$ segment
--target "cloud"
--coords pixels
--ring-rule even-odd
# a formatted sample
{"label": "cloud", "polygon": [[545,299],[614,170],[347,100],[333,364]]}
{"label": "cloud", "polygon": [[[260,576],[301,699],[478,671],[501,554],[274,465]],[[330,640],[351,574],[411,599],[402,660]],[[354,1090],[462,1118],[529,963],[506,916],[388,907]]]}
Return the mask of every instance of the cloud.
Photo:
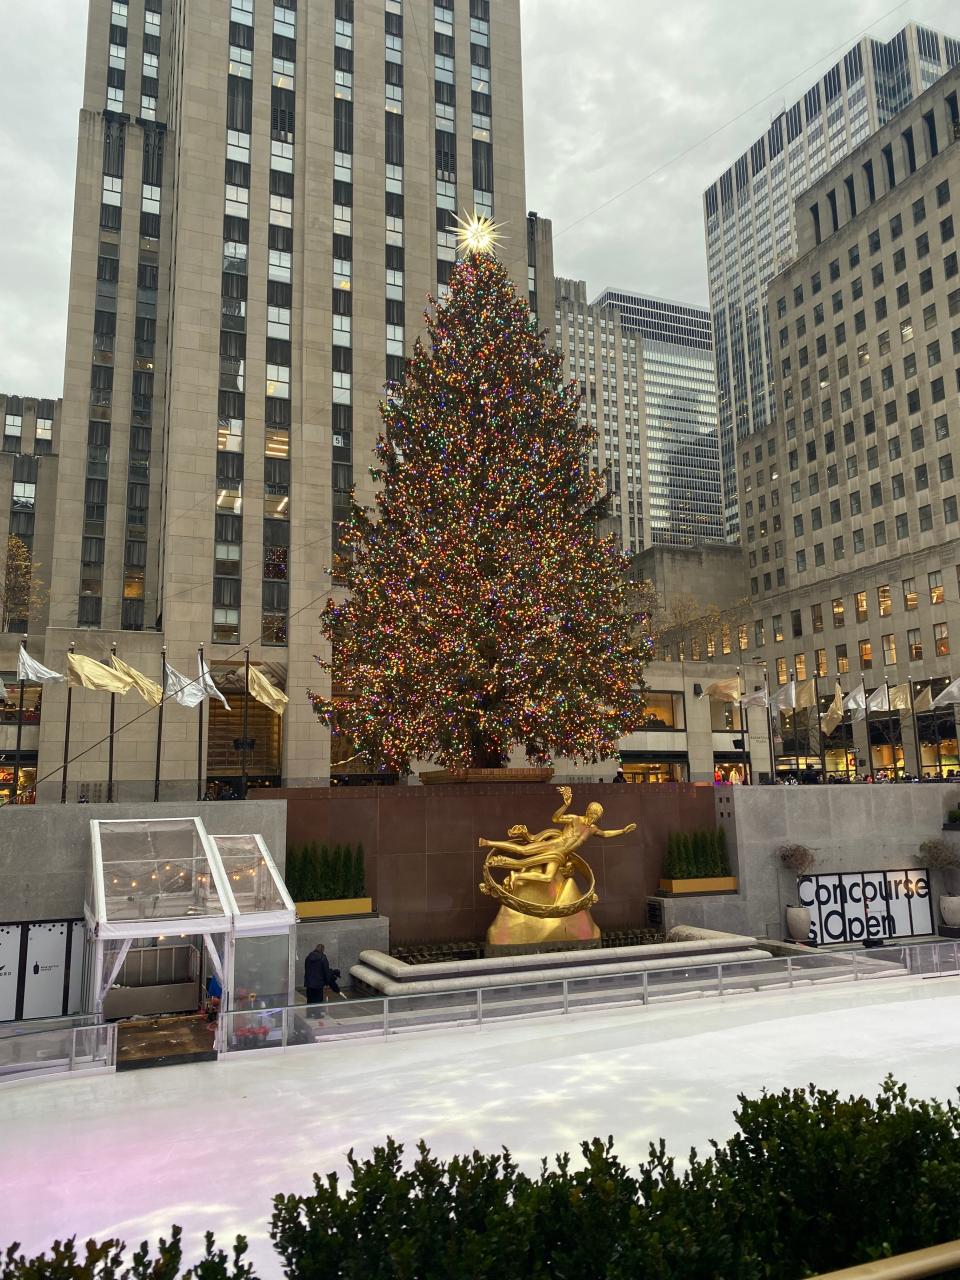
{"label": "cloud", "polygon": [[[527,205],[555,222],[557,272],[586,280],[591,297],[609,283],[695,303],[708,301],[701,209],[702,191],[750,145],[778,111],[792,101],[866,29],[885,40],[911,18],[960,36],[954,0],[908,0],[884,12],[882,0],[808,0],[802,5],[755,0],[676,0],[667,8],[652,0],[520,0],[523,19],[527,180]],[[81,101],[87,5],[84,0],[8,0],[0,5],[0,46],[8,53],[0,83],[0,153],[4,158],[0,210],[0,392],[40,395],[61,393],[78,114]]]}

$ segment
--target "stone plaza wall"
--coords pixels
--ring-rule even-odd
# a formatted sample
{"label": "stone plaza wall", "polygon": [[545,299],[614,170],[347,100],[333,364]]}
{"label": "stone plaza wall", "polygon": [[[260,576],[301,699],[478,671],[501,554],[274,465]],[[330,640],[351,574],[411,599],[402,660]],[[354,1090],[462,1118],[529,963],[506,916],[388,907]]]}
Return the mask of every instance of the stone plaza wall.
{"label": "stone plaza wall", "polygon": [[[665,900],[665,924],[700,924],[760,937],[783,938],[785,905],[796,902],[796,877],[783,869],[775,855],[777,848],[790,842],[808,846],[818,859],[813,873],[910,868],[922,842],[943,835],[942,826],[948,809],[960,806],[960,785],[942,784],[863,785],[768,787],[735,787],[716,790],[717,823],[726,830],[732,870],[739,880],[737,895]],[[940,893],[939,877],[931,876],[934,904]]]}
{"label": "stone plaza wall", "polygon": [[[534,784],[483,784],[407,787],[295,788],[253,793],[265,802],[287,800],[287,837],[290,843],[364,844],[368,895],[374,899],[374,909],[390,918],[391,941],[481,941],[495,914],[495,905],[478,891],[484,854],[478,847],[479,836],[502,837],[511,825],[524,822],[532,832],[547,826],[560,801],[554,786]],[[669,832],[713,828],[715,820],[713,787],[682,784],[661,786],[615,785],[608,783],[574,789],[573,810],[580,813],[595,799],[604,805],[603,826],[617,829],[635,821],[637,831],[610,841],[591,840],[581,851],[594,870],[600,901],[593,913],[600,928],[613,929],[645,925],[647,899],[656,889]]]}
{"label": "stone plaza wall", "polygon": [[91,861],[90,821],[94,819],[169,818],[199,816],[210,834],[261,834],[281,873],[286,865],[286,805],[262,801],[194,803],[46,805],[5,807],[0,818],[0,922],[70,919],[83,916],[85,889]]}

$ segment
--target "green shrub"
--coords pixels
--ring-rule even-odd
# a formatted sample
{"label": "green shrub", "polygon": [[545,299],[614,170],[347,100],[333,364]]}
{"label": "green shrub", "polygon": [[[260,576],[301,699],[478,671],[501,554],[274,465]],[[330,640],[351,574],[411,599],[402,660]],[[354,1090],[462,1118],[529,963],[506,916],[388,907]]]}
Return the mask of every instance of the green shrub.
{"label": "green shrub", "polygon": [[295,902],[302,900],[299,895],[300,871],[302,857],[300,849],[296,846],[291,845],[287,848],[284,878],[284,882],[291,897]]}
{"label": "green shrub", "polygon": [[354,856],[352,891],[349,896],[356,898],[364,897],[366,893],[365,870],[365,857],[362,843],[358,843]]}
{"label": "green shrub", "polygon": [[[739,1100],[735,1135],[678,1170],[661,1140],[635,1171],[618,1161],[610,1139],[581,1143],[582,1167],[574,1169],[567,1154],[524,1174],[507,1150],[438,1159],[420,1142],[413,1163],[404,1163],[402,1146],[390,1139],[364,1161],[349,1152],[350,1179],[315,1176],[312,1193],[275,1197],[270,1236],[289,1280],[329,1277],[344,1280],[538,1280],[566,1276],[598,1280],[795,1280],[949,1241],[960,1235],[960,1105],[908,1099],[905,1087],[888,1078],[875,1101],[810,1087]],[[145,1244],[126,1267],[122,1243],[89,1243],[79,1259],[72,1240],[30,1260],[8,1248],[0,1280],[177,1280],[255,1280],[241,1237],[228,1258],[207,1235],[206,1257],[193,1270],[181,1273],[180,1229],[152,1261]]]}
{"label": "green shrub", "polygon": [[948,811],[947,821],[952,824],[955,823],[960,823],[960,809],[955,808]]}

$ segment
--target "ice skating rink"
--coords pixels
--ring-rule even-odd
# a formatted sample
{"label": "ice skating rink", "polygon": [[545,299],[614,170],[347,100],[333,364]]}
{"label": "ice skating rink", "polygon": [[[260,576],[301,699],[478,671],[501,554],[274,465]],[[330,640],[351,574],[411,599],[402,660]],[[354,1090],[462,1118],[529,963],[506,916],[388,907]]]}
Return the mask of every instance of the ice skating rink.
{"label": "ice skating rink", "polygon": [[676,1155],[730,1135],[736,1094],[812,1083],[846,1092],[873,1092],[890,1071],[918,1096],[946,1097],[960,1085],[960,978],[913,979],[690,1001],[666,1006],[573,1015],[306,1047],[286,1054],[240,1054],[229,1061],[19,1085],[0,1090],[0,1249],[14,1240],[37,1252],[58,1236],[153,1238],[177,1222],[184,1228],[189,1262],[200,1256],[203,1231],[212,1228],[224,1246],[239,1231],[250,1237],[252,1257],[263,1277],[281,1275],[267,1235],[273,1193],[308,1190],[312,1172],[343,1171],[349,1147],[362,1156],[389,1134],[411,1146],[422,1136],[437,1155],[507,1146],[528,1166],[560,1150],[575,1150],[582,1137],[614,1135],[618,1152],[628,1163],[644,1156],[649,1141],[663,1136]]}

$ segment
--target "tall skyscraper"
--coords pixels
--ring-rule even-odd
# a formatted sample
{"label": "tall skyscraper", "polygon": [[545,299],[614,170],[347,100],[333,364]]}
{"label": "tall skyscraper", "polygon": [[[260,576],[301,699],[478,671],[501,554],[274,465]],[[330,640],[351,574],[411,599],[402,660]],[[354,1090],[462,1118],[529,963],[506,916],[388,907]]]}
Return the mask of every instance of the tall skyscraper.
{"label": "tall skyscraper", "polygon": [[607,287],[595,300],[595,306],[617,310],[623,330],[639,339],[646,464],[644,470],[645,545],[684,545],[723,538],[716,388],[710,314],[706,309]]}
{"label": "tall skyscraper", "polygon": [[960,66],[949,72],[808,189],[797,205],[799,256],[768,285],[769,310],[775,354],[776,420],[740,444],[741,498],[753,615],[751,656],[766,660],[773,685],[819,677],[822,695],[832,695],[837,680],[846,694],[863,682],[868,690],[898,689],[894,713],[838,730],[824,755],[830,771],[889,768],[901,751],[910,772],[942,773],[959,766],[954,705],[932,712],[926,698],[914,732],[909,703],[927,689],[937,695],[956,673],[960,639],[960,516],[956,478],[960,471]]}
{"label": "tall skyscraper", "polygon": [[[568,375],[581,381],[584,413],[594,430],[591,463],[608,476],[612,520],[625,551],[633,554],[653,545],[688,545],[722,538],[716,400],[708,311],[609,288],[591,304],[584,281],[555,279],[554,336],[565,357]],[[531,304],[543,317],[545,302],[537,282],[551,264],[549,222],[531,214]]]}
{"label": "tall skyscraper", "polygon": [[[726,536],[735,541],[741,532],[737,498],[737,444],[772,420],[776,411],[770,326],[765,304],[767,284],[794,258],[797,248],[795,205],[799,196],[855,147],[891,119],[960,60],[960,42],[911,23],[886,43],[865,37],[786,110],[779,113],[770,126],[703,195],[711,307],[714,327]],[[824,209],[824,234],[837,228],[837,210]],[[868,180],[878,184],[879,173]]]}
{"label": "tall skyscraper", "polygon": [[[329,743],[307,700],[308,688],[322,688],[317,617],[335,584],[329,573],[353,484],[362,502],[373,500],[368,468],[380,423],[376,407],[386,381],[400,377],[430,293],[443,295],[456,252],[454,215],[481,209],[503,224],[502,257],[522,293],[528,281],[518,0],[333,0],[91,0],[76,190],[58,502],[46,662],[59,665],[68,644],[105,657],[114,641],[121,656],[158,679],[164,642],[170,664],[193,673],[200,644],[233,708],[211,707],[201,772],[229,783],[239,772],[244,648],[291,699],[282,723],[258,702],[249,704],[248,765],[251,776],[297,784],[328,773]],[[170,791],[190,792],[197,769],[195,715],[174,707],[165,724],[162,770]],[[141,794],[152,775],[153,716],[124,731],[117,774],[121,797]],[[76,694],[71,743],[80,750],[102,736],[103,695]],[[40,772],[50,771],[62,746],[62,691],[54,690],[45,706]],[[72,766],[71,780],[103,779],[103,745]]]}

